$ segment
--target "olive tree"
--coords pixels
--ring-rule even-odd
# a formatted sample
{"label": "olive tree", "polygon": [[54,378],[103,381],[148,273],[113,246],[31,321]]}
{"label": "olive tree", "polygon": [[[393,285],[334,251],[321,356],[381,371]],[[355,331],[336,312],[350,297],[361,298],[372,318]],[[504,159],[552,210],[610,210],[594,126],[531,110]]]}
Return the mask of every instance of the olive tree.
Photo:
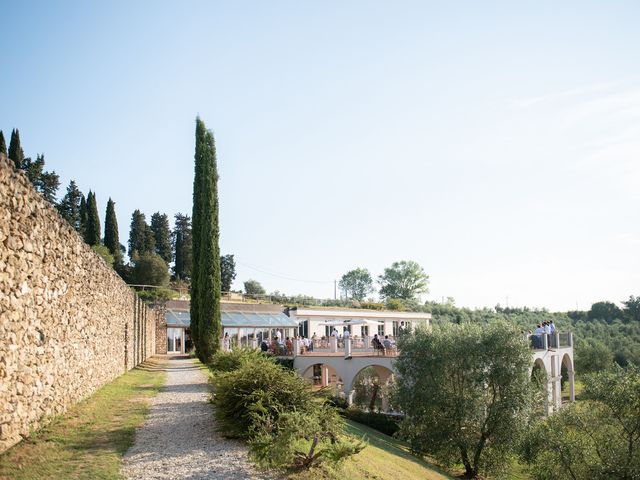
{"label": "olive tree", "polygon": [[639,478],[640,466],[640,368],[633,366],[625,368],[615,366],[609,370],[587,376],[584,380],[585,384],[583,396],[586,400],[564,408],[560,412],[533,428],[526,439],[522,453],[523,460],[529,464],[534,478],[542,480],[553,479],[564,480],[610,479],[633,480]]}
{"label": "olive tree", "polygon": [[410,443],[414,452],[431,455],[447,465],[464,464],[466,478],[474,478],[482,472],[499,471],[509,459],[517,440],[524,429],[530,416],[532,400],[532,386],[530,380],[531,354],[521,334],[513,327],[501,322],[482,326],[473,324],[445,325],[432,332],[419,328],[414,335],[402,337],[399,341],[400,356],[395,364],[398,374],[394,403],[407,415],[400,432]]}
{"label": "olive tree", "polygon": [[384,269],[384,274],[378,277],[378,282],[381,286],[379,293],[383,299],[391,299],[414,300],[419,295],[428,292],[429,277],[418,263],[414,261],[401,261],[393,263],[390,267]]}
{"label": "olive tree", "polygon": [[356,268],[343,275],[339,283],[339,287],[345,292],[345,297],[361,301],[370,293],[373,292],[373,281],[370,272],[365,268]]}

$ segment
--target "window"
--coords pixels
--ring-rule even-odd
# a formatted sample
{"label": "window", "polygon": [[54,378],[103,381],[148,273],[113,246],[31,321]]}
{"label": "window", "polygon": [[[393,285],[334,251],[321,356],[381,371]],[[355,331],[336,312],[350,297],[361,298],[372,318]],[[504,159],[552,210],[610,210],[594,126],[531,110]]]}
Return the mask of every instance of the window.
{"label": "window", "polygon": [[309,320],[305,320],[300,322],[298,329],[298,334],[300,337],[307,338],[309,337]]}
{"label": "window", "polygon": [[385,324],[383,323],[378,325],[377,334],[380,336],[384,336],[384,332]]}
{"label": "window", "polygon": [[368,336],[369,334],[369,326],[367,325],[362,325],[361,328],[362,336]]}

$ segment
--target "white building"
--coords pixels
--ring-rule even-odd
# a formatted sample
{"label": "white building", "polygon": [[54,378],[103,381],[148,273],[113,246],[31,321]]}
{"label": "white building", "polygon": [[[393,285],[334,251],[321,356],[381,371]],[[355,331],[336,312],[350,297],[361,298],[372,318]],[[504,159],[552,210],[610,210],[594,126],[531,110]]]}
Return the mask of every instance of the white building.
{"label": "white building", "polygon": [[396,337],[402,329],[414,329],[419,326],[431,328],[431,314],[426,313],[340,308],[298,307],[289,310],[288,315],[298,323],[298,331],[300,336],[311,338],[315,334],[318,338],[331,336],[331,332],[336,329],[341,336],[345,329],[349,330],[351,336],[364,337],[373,337],[373,335]]}

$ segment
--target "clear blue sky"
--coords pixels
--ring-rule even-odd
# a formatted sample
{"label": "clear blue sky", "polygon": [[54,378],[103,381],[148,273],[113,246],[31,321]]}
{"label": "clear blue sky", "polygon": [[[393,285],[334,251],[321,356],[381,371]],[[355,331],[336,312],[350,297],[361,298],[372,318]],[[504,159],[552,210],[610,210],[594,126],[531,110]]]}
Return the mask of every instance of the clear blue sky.
{"label": "clear blue sky", "polygon": [[8,140],[12,127],[19,127],[26,155],[44,152],[48,167],[59,172],[64,187],[74,178],[84,192],[96,190],[102,217],[109,195],[115,200],[122,241],[126,245],[131,212],[139,207],[149,218],[154,211],[191,213],[195,115],[199,114],[216,135],[220,174],[221,250],[236,255],[238,266],[237,289],[248,277],[257,279],[269,290],[332,297],[334,279],[353,267],[363,266],[377,276],[394,260],[411,259],[421,263],[432,279],[427,300],[451,296],[463,306],[511,305],[563,309],[586,308],[601,299],[619,301],[640,293],[640,4],[636,2],[353,2],[194,2],[1,2],[3,68],[0,77],[0,127]]}

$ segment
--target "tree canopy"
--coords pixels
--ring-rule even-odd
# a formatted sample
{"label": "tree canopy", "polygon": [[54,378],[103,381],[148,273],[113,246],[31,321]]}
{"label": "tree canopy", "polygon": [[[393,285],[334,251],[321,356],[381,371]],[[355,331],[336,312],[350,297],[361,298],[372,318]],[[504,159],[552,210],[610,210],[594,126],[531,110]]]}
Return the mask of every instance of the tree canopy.
{"label": "tree canopy", "polygon": [[151,229],[154,235],[155,251],[160,257],[164,259],[167,264],[171,262],[173,256],[171,242],[171,235],[168,217],[166,214],[160,214],[160,212],[155,212],[151,218]]}
{"label": "tree canopy", "polygon": [[624,368],[617,366],[612,369],[585,377],[583,401],[568,406],[535,427],[527,436],[522,453],[523,460],[529,465],[535,479],[580,480],[602,480],[611,479],[636,480],[640,471],[640,370],[634,366]]}
{"label": "tree canopy", "polygon": [[146,285],[165,286],[168,284],[169,280],[168,267],[165,261],[158,255],[152,252],[147,252],[137,257],[133,271],[133,279],[136,284]]}
{"label": "tree canopy", "polygon": [[174,216],[175,224],[172,234],[175,263],[173,268],[175,278],[183,280],[190,278],[192,269],[192,232],[191,217],[178,213]]}
{"label": "tree canopy", "polygon": [[339,282],[339,286],[344,292],[346,297],[361,301],[370,293],[374,291],[373,286],[373,281],[370,272],[365,268],[356,268],[344,274]]}
{"label": "tree canopy", "polygon": [[95,194],[90,190],[87,196],[86,209],[87,207],[87,222],[85,227],[84,238],[86,243],[92,246],[101,244],[101,229],[100,222]]}
{"label": "tree canopy", "polygon": [[0,155],[8,156],[7,155],[7,149],[5,139],[2,130],[0,130]]}
{"label": "tree canopy", "polygon": [[497,322],[484,326],[468,324],[442,326],[432,332],[419,329],[412,335],[403,336],[399,341],[400,355],[395,364],[399,374],[395,402],[407,416],[400,429],[415,451],[431,455],[449,465],[463,463],[467,477],[474,478],[480,473],[496,470],[503,466],[524,428],[529,417],[532,396],[530,379],[531,353],[516,328],[505,323]]}
{"label": "tree canopy", "polygon": [[414,261],[400,261],[394,263],[389,267],[384,269],[384,274],[379,276],[378,281],[380,285],[380,296],[384,299],[389,299],[394,298],[406,300],[413,300],[420,294],[428,292],[428,286],[429,278],[420,265]]}
{"label": "tree canopy", "polygon": [[231,286],[233,281],[236,277],[235,264],[234,255],[230,254],[221,256],[220,260],[221,272],[221,292],[227,292],[231,291]]}
{"label": "tree canopy", "polygon": [[267,292],[257,280],[250,279],[244,282],[244,290],[247,295],[263,295]]}
{"label": "tree canopy", "polygon": [[598,319],[604,320],[610,323],[615,319],[622,317],[622,310],[613,303],[606,301],[598,302],[593,304],[588,314],[589,319],[595,320]]}
{"label": "tree canopy", "polygon": [[146,221],[146,217],[140,210],[136,209],[133,213],[130,228],[129,240],[128,244],[129,248],[128,252],[131,259],[135,262],[136,257],[148,254],[155,253],[155,241],[153,233]]}
{"label": "tree canopy", "polygon": [[57,206],[58,211],[63,218],[77,231],[80,231],[80,204],[83,196],[81,191],[78,188],[75,181],[71,180],[67,189],[66,193]]}
{"label": "tree canopy", "polygon": [[87,208],[86,197],[81,192],[79,211],[79,232],[83,238],[85,233],[88,219],[88,212]]}
{"label": "tree canopy", "polygon": [[17,169],[21,169],[23,164],[24,156],[24,152],[21,146],[19,131],[18,129],[13,129],[11,135],[9,148],[8,153],[8,158],[13,160],[14,164]]}
{"label": "tree canopy", "polygon": [[119,265],[122,261],[122,254],[120,246],[118,227],[117,219],[115,211],[115,203],[110,197],[108,200],[105,217],[105,227],[104,244],[114,258],[115,265]]}

